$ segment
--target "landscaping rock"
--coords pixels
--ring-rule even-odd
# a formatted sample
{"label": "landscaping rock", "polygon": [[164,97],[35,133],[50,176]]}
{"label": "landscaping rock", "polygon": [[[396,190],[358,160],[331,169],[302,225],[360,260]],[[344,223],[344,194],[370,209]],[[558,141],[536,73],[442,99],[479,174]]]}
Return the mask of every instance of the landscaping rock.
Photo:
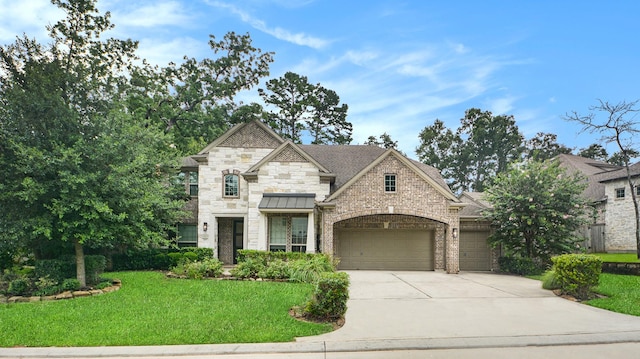
{"label": "landscaping rock", "polygon": [[98,289],[94,289],[89,291],[92,296],[99,295],[103,294],[104,293],[103,291]]}
{"label": "landscaping rock", "polygon": [[0,295],[0,303],[7,303],[7,297]]}
{"label": "landscaping rock", "polygon": [[112,282],[113,286],[121,286],[121,280],[117,279],[113,279]]}
{"label": "landscaping rock", "polygon": [[29,298],[27,297],[17,296],[13,296],[8,298],[8,303],[14,303],[25,302],[29,302]]}
{"label": "landscaping rock", "polygon": [[29,302],[37,302],[41,301],[41,297],[39,296],[32,296],[30,297],[29,298]]}
{"label": "landscaping rock", "polygon": [[120,288],[119,286],[115,286],[115,285],[113,286],[104,288],[104,289],[101,290],[105,293],[113,292],[119,290]]}
{"label": "landscaping rock", "polygon": [[88,291],[75,291],[73,292],[72,293],[73,297],[82,297],[91,296],[91,293]]}
{"label": "landscaping rock", "polygon": [[44,301],[50,301],[55,300],[57,299],[55,295],[51,295],[53,296],[45,296],[41,297],[41,300]]}
{"label": "landscaping rock", "polygon": [[57,300],[66,299],[70,299],[74,297],[70,291],[65,291],[55,296],[55,299]]}

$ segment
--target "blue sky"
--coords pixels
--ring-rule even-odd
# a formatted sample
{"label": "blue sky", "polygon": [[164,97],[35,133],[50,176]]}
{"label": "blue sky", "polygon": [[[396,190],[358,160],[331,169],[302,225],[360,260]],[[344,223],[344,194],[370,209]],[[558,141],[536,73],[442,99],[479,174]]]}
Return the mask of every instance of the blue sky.
{"label": "blue sky", "polygon": [[[387,132],[410,157],[415,157],[419,131],[439,119],[455,130],[466,109],[474,107],[500,114],[513,115],[521,131],[527,139],[539,132],[557,133],[559,142],[570,147],[582,148],[599,141],[597,136],[579,132],[577,124],[564,121],[561,117],[573,110],[586,115],[599,98],[614,103],[640,99],[640,20],[640,2],[632,0],[618,1],[418,1],[369,0],[365,1],[303,0],[143,0],[106,0],[97,2],[101,11],[111,11],[115,27],[110,36],[140,40],[139,55],[159,65],[180,61],[184,55],[199,58],[212,56],[207,44],[209,33],[220,39],[228,32],[250,33],[255,47],[276,53],[270,78],[281,77],[286,71],[293,71],[337,92],[343,102],[349,105],[348,119],[354,126],[354,143],[363,143],[368,136]],[[0,0],[0,43],[9,44],[22,32],[46,42],[45,24],[53,23],[63,15],[46,0]],[[256,88],[240,96],[244,102],[260,101]]]}

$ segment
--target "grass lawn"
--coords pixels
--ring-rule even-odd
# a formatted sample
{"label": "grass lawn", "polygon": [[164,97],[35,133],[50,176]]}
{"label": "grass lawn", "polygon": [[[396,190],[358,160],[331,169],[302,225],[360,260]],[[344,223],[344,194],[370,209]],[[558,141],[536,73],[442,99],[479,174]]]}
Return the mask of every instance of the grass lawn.
{"label": "grass lawn", "polygon": [[596,289],[597,292],[606,295],[608,298],[596,299],[585,302],[593,306],[612,311],[631,315],[640,316],[640,276],[622,275],[603,273],[600,277],[600,282]]}
{"label": "grass lawn", "polygon": [[29,346],[114,346],[268,342],[292,341],[295,337],[321,334],[332,330],[331,325],[301,322],[290,317],[288,311],[292,306],[304,304],[314,289],[308,284],[271,282],[196,280],[168,279],[160,272],[121,272],[108,274],[104,276],[123,280],[119,291],[99,296],[47,302],[0,304],[0,347]]}
{"label": "grass lawn", "polygon": [[605,262],[625,262],[636,263],[640,262],[637,257],[636,253],[595,253],[593,254],[599,257]]}

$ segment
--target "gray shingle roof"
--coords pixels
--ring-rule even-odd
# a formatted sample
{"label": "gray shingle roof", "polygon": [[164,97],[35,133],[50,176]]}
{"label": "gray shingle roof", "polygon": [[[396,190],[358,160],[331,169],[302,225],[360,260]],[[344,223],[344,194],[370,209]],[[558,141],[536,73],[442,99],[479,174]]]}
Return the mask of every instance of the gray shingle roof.
{"label": "gray shingle roof", "polygon": [[604,185],[600,182],[612,173],[618,172],[622,167],[609,164],[605,162],[595,160],[578,156],[566,154],[562,154],[555,158],[560,162],[560,166],[566,169],[570,174],[579,173],[587,177],[588,186],[583,193],[585,197],[595,202],[603,200],[605,196],[605,192]]}
{"label": "gray shingle roof", "polygon": [[[331,191],[332,193],[339,188],[360,172],[388,150],[372,145],[299,145],[300,148],[337,176]],[[437,169],[414,160],[409,160],[416,166],[437,183],[444,189],[451,192],[448,186]]]}
{"label": "gray shingle roof", "polygon": [[[622,179],[626,179],[627,173],[625,168],[622,168],[616,171],[607,172],[607,173],[600,176],[599,179],[600,182],[605,182]],[[640,162],[632,165],[629,168],[631,176],[634,177],[640,176]]]}
{"label": "gray shingle roof", "polygon": [[483,197],[484,193],[480,192],[464,192],[459,196],[459,200],[467,205],[460,210],[459,214],[460,218],[472,218],[483,217],[482,212],[492,207],[492,205],[487,201]]}

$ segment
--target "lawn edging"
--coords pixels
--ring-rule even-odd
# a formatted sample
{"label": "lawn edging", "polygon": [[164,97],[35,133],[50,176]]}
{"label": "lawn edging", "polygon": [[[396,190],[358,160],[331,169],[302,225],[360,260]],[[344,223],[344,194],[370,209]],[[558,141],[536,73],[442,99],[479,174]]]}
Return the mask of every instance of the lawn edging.
{"label": "lawn edging", "polygon": [[110,286],[100,289],[93,289],[73,291],[65,291],[54,295],[44,296],[15,296],[7,297],[0,295],[0,304],[5,304],[29,302],[50,301],[72,299],[82,297],[95,296],[116,291],[120,289],[121,285],[121,281],[118,279],[113,279]]}
{"label": "lawn edging", "polygon": [[616,274],[633,275],[640,276],[640,263],[618,262],[602,262],[602,272]]}

